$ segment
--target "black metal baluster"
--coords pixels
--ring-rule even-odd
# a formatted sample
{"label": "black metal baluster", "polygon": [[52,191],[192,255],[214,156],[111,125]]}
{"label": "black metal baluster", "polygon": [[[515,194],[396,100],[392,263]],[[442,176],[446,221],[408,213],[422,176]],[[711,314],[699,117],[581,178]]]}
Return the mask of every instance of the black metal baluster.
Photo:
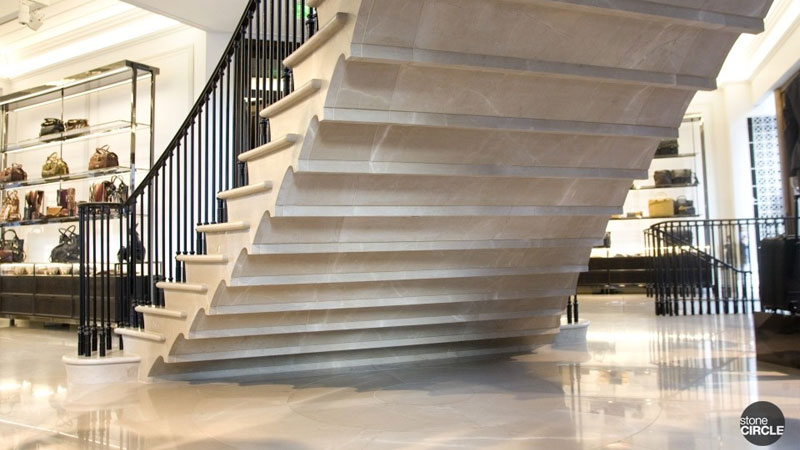
{"label": "black metal baluster", "polygon": [[103,218],[104,212],[104,206],[100,206],[99,210],[100,214],[99,233],[100,263],[99,281],[100,287],[99,300],[100,298],[99,311],[98,344],[97,348],[100,357],[106,357],[106,328],[104,323],[105,315],[105,306],[107,300],[105,296],[106,290],[106,261],[104,257],[106,252],[105,240],[106,232],[104,228],[105,222]]}
{"label": "black metal baluster", "polygon": [[87,249],[86,240],[88,236],[85,230],[86,222],[86,211],[85,207],[79,207],[79,217],[80,253],[79,292],[79,316],[78,339],[78,356],[91,356],[85,352],[85,346],[87,339],[86,333],[87,317],[87,306],[88,293],[86,287],[88,273],[87,268],[86,253]]}
{"label": "black metal baluster", "polygon": [[203,142],[202,123],[203,112],[201,108],[198,112],[196,123],[197,123],[196,150],[195,159],[197,163],[196,170],[196,184],[193,188],[196,194],[196,202],[197,214],[193,222],[193,230],[197,248],[195,253],[199,255],[204,253],[203,246],[203,233],[197,232],[197,227],[202,225],[202,212],[204,191],[203,190],[203,180],[202,159],[203,151],[202,146]]}
{"label": "black metal baluster", "polygon": [[97,295],[98,291],[97,282],[97,260],[96,209],[92,207],[91,214],[91,232],[92,256],[91,260],[92,262],[92,308],[91,315],[92,319],[91,342],[91,348],[92,352],[97,351],[98,348],[97,343],[98,336],[97,323]]}
{"label": "black metal baluster", "polygon": [[211,179],[211,192],[209,192],[211,205],[211,222],[216,223],[221,223],[218,210],[218,205],[216,197],[218,186],[217,182],[220,172],[218,163],[219,149],[217,141],[217,130],[219,126],[217,120],[218,94],[216,78],[213,91],[212,89],[211,102],[209,109],[212,117],[211,119],[212,127],[207,129],[211,134],[211,145],[217,148],[212,153],[211,172],[209,175]]}
{"label": "black metal baluster", "polygon": [[[116,322],[117,328],[129,326],[125,317],[126,311],[123,278],[124,276],[122,262],[118,260],[115,264],[115,272],[116,276],[115,283],[115,293],[116,297],[115,308]],[[119,223],[118,248],[123,246],[123,240],[124,230],[127,231],[125,227],[125,220],[122,211],[122,204],[116,207],[116,212],[118,216]],[[120,350],[124,350],[122,335],[118,335],[118,346]]]}
{"label": "black metal baluster", "polygon": [[111,293],[111,286],[113,266],[111,260],[110,240],[111,228],[111,217],[112,205],[108,205],[106,208],[106,232],[105,236],[106,248],[106,253],[105,257],[106,265],[106,275],[107,279],[106,286],[106,317],[105,321],[106,331],[106,346],[109,351],[112,347],[111,309],[111,304],[112,300]]}
{"label": "black metal baluster", "polygon": [[[207,105],[204,116],[205,122],[204,144],[205,152],[205,165],[204,196],[204,211],[203,223],[208,226],[209,222],[209,209],[211,209],[211,201],[210,196],[213,194],[212,189],[213,171],[211,158],[210,154],[209,139],[211,132],[209,126],[209,121],[210,111],[213,111],[210,104],[211,97],[207,95],[206,98],[206,105]],[[203,233],[204,249],[204,253],[206,253],[205,244],[206,237]]]}
{"label": "black metal baluster", "polygon": [[[175,207],[175,203],[176,197],[174,189],[174,180],[176,172],[176,164],[173,164],[173,159],[175,156],[176,151],[174,151],[170,154],[168,166],[170,167],[170,173],[167,196],[168,195],[169,206],[167,210],[170,211],[168,222],[169,237],[167,241],[168,250],[165,256],[163,263],[168,269],[168,275],[167,282],[174,282],[174,266],[170,258],[174,258],[175,253],[173,253],[173,241],[176,239],[175,228],[173,228],[173,216],[180,216],[180,210]],[[179,153],[180,148],[178,143],[177,153]]]}
{"label": "black metal baluster", "polygon": [[276,59],[278,52],[276,41],[278,35],[275,34],[276,2],[272,0],[270,0],[270,35],[268,41],[269,57],[269,74],[267,78],[269,79],[269,86],[268,105],[273,104],[277,99],[275,93],[275,83],[278,78],[276,74]]}
{"label": "black metal baluster", "polygon": [[153,254],[148,257],[148,266],[151,271],[149,275],[149,288],[153,294],[151,298],[153,306],[161,306],[155,285],[158,281],[158,259],[160,243],[158,236],[158,227],[159,219],[164,216],[159,216],[159,198],[158,193],[159,177],[163,180],[163,176],[160,176],[160,171],[156,171],[152,180],[150,191],[153,204],[150,209],[153,217],[148,220],[149,224],[149,228],[152,238],[151,245],[153,249]]}
{"label": "black metal baluster", "polygon": [[194,227],[196,223],[194,212],[194,206],[195,202],[194,195],[195,192],[194,187],[195,183],[194,178],[195,166],[194,162],[195,144],[194,121],[189,130],[189,147],[187,150],[189,165],[189,182],[187,186],[187,190],[189,193],[188,205],[189,209],[189,216],[186,222],[187,227],[186,231],[190,241],[189,254],[194,256],[195,252],[195,244]]}

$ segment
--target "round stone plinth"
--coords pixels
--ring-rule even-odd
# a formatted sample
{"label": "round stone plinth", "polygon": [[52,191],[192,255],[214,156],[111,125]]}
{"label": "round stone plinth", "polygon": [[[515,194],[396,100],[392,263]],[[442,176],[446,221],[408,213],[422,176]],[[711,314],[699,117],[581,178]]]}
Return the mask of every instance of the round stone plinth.
{"label": "round stone plinth", "polygon": [[66,370],[68,383],[77,385],[115,383],[120,382],[136,381],[138,377],[138,372],[140,357],[134,355],[114,354],[104,357],[82,357],[67,355],[62,357]]}
{"label": "round stone plinth", "polygon": [[560,331],[554,340],[552,346],[556,348],[567,348],[586,347],[586,334],[591,321],[585,320],[580,320],[579,322],[570,324],[561,324]]}

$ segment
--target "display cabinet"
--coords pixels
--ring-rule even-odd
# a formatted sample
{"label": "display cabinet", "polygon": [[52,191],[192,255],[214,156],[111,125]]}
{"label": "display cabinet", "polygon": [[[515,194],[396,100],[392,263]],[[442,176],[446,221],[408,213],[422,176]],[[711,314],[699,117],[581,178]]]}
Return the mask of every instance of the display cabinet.
{"label": "display cabinet", "polygon": [[[0,228],[13,227],[24,243],[25,263],[49,263],[51,250],[59,243],[59,229],[77,221],[77,203],[109,194],[103,186],[115,186],[122,191],[135,189],[137,180],[144,176],[154,158],[154,121],[156,77],[160,71],[155,67],[125,60],[43,85],[0,97],[0,169],[6,176],[0,179],[2,206],[0,213]],[[46,174],[42,167],[50,156],[65,163],[67,168]],[[99,164],[90,160],[103,147],[117,157],[108,156]],[[54,119],[63,126],[44,127],[45,119]],[[27,177],[20,181],[19,170],[8,171],[20,166]],[[18,212],[9,215],[8,209],[14,210],[14,198],[18,200]]]}

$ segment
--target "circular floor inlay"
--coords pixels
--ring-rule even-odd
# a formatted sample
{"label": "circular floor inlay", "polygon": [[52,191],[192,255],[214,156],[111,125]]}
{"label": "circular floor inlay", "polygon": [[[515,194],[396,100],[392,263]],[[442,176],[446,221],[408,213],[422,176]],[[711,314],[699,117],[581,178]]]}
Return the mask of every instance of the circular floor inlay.
{"label": "circular floor inlay", "polygon": [[431,384],[427,383],[410,383],[391,386],[382,389],[375,392],[375,398],[386,403],[394,404],[415,405],[449,405],[465,401],[469,399],[474,395],[474,391],[470,387],[460,383],[441,382]]}

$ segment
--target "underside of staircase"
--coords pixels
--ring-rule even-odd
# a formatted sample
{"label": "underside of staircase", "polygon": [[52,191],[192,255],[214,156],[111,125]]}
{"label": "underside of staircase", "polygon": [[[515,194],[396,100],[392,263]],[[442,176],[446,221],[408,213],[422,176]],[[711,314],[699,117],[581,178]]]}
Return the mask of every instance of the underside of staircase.
{"label": "underside of staircase", "polygon": [[260,112],[269,119],[272,141],[239,156],[247,165],[250,185],[218,194],[228,204],[228,223],[200,226],[207,239],[207,255],[180,255],[186,266],[186,283],[163,283],[166,308],[137,307],[144,316],[145,330],[119,329],[127,351],[141,355],[140,379],[201,379],[366,368],[391,364],[521,353],[551,342],[559,328],[561,314],[594,245],[601,241],[610,215],[620,212],[633,179],[645,177],[658,141],[677,137],[677,129],[696,90],[714,89],[715,77],[738,34],[760,32],[770,0],[317,0],[320,31],[285,61],[294,73],[295,92]]}

